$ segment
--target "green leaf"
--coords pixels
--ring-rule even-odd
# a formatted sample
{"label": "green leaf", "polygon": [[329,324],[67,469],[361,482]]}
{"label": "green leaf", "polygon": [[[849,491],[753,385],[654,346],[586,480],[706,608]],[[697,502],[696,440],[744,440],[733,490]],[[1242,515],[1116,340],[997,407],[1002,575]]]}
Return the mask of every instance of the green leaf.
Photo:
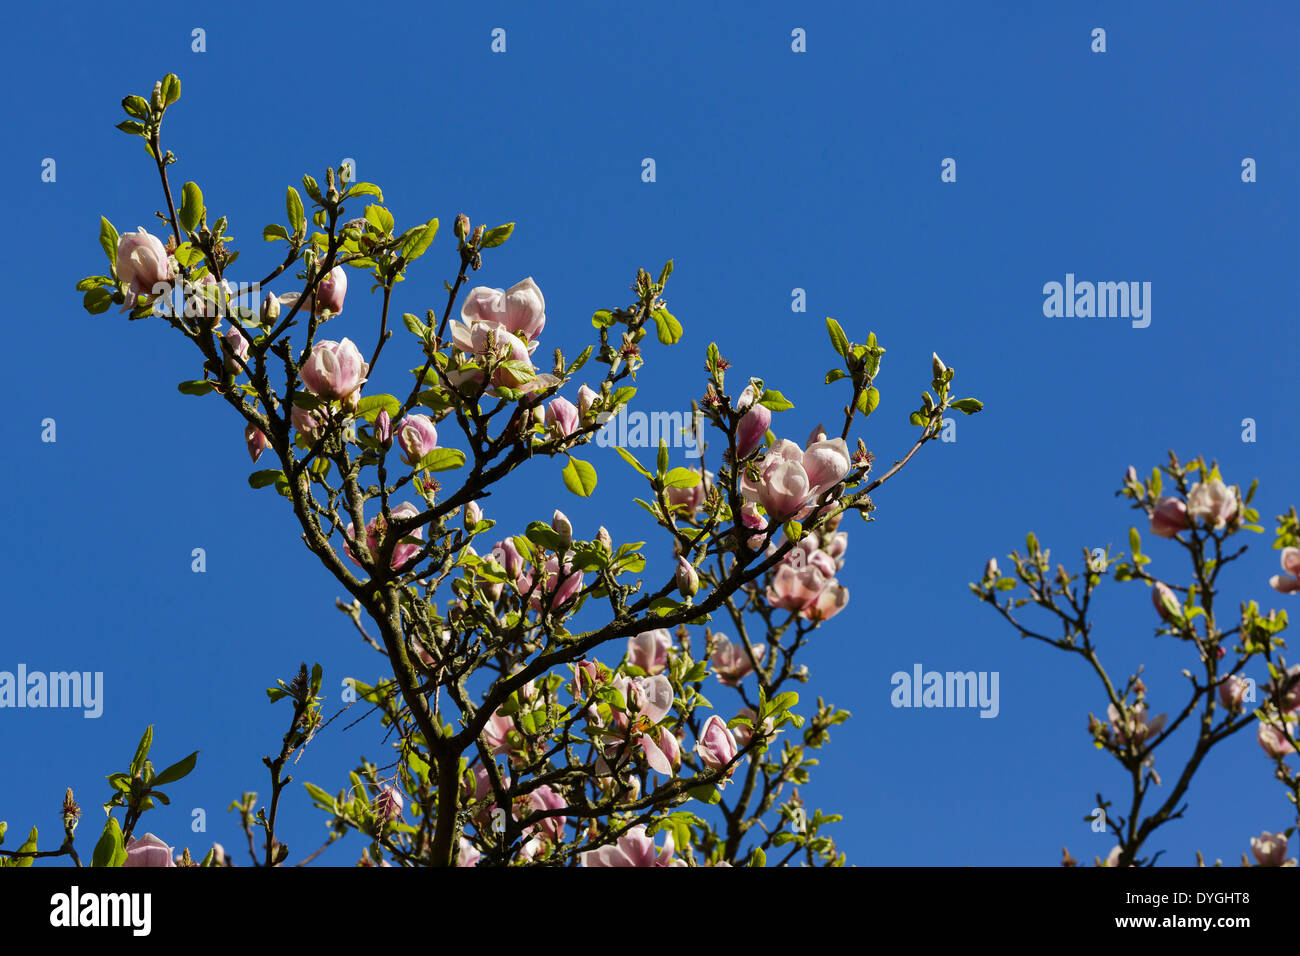
{"label": "green leaf", "polygon": [[164,107],[169,106],[176,102],[180,98],[181,92],[181,82],[175,74],[169,73],[162,79],[162,91]]}
{"label": "green leaf", "polygon": [[147,759],[152,743],[153,734],[152,725],[149,725],[143,735],[138,745],[137,750],[130,766],[130,772],[132,776],[138,773],[143,769],[144,761]]}
{"label": "green leaf", "polygon": [[1137,556],[1141,554],[1140,539],[1139,533],[1135,527],[1130,527],[1129,534],[1129,541],[1131,554]]}
{"label": "green leaf", "polygon": [[375,394],[362,397],[358,402],[355,416],[363,419],[368,422],[374,422],[381,410],[387,410],[391,418],[397,414],[401,407],[401,403],[397,397],[390,394]]}
{"label": "green leaf", "polygon": [[669,259],[666,263],[661,271],[658,281],[658,284],[662,287],[673,272],[674,265],[673,260]]}
{"label": "green leaf", "polygon": [[[23,853],[33,853],[37,851],[38,847],[38,829],[33,826],[26,841],[18,847],[18,852]],[[35,861],[35,856],[19,857],[14,860],[13,865],[17,867],[31,867]]]}
{"label": "green leaf", "polygon": [[763,392],[758,403],[774,411],[782,411],[794,408],[794,404],[787,399],[782,393],[776,390],[768,389]]}
{"label": "green leaf", "polygon": [[193,380],[179,383],[177,387],[180,392],[187,395],[200,396],[206,394],[212,390],[214,386],[212,382],[207,380]]}
{"label": "green leaf", "polygon": [[862,392],[859,396],[857,402],[857,409],[865,415],[869,415],[879,406],[880,396],[878,389],[872,386]]}
{"label": "green leaf", "polygon": [[909,423],[915,426],[925,426],[929,420],[928,416],[922,412],[918,411],[916,412],[912,412],[909,416]]}
{"label": "green leaf", "polygon": [[202,192],[199,186],[192,182],[186,182],[183,187],[181,207],[179,211],[179,224],[183,232],[188,233],[194,231],[198,226],[204,212],[204,200]]}
{"label": "green leaf", "polygon": [[119,242],[119,234],[115,227],[105,218],[101,216],[100,243],[109,261],[112,274],[116,276],[116,265],[117,249]]}
{"label": "green leaf", "polygon": [[125,861],[126,855],[122,832],[116,818],[110,816],[106,822],[103,832],[94,849],[92,859],[92,867],[121,867]]}
{"label": "green leaf", "polygon": [[134,118],[142,120],[148,118],[150,111],[150,102],[143,97],[136,95],[129,95],[123,99],[121,104],[125,112]]}
{"label": "green leaf", "polygon": [[950,407],[969,415],[974,414],[982,410],[984,404],[976,398],[965,398],[956,400],[950,403]]}
{"label": "green leaf", "polygon": [[505,243],[511,236],[516,223],[511,222],[500,226],[487,230],[483,236],[480,247],[484,249],[497,247]]}
{"label": "green leaf", "polygon": [[759,846],[755,846],[753,850],[747,866],[754,867],[766,867],[766,857],[763,849]]}
{"label": "green leaf", "polygon": [[381,232],[386,235],[391,233],[394,227],[394,218],[391,212],[381,205],[371,204],[365,207],[364,218]]}
{"label": "green leaf", "polygon": [[91,314],[100,314],[108,310],[112,304],[113,298],[113,291],[103,286],[86,291],[83,297],[83,307]]}
{"label": "green leaf", "polygon": [[180,761],[166,768],[154,778],[150,786],[160,786],[175,782],[187,776],[195,767],[198,754],[197,750]]}
{"label": "green leaf", "polygon": [[[317,203],[321,203],[322,197],[318,184],[314,178],[309,175],[304,175],[302,181],[304,189],[312,200]],[[355,187],[349,189],[345,197],[354,193]]]}
{"label": "green leaf", "polygon": [[265,241],[288,240],[289,234],[287,230],[282,225],[276,224],[270,224],[263,228],[262,236]]}
{"label": "green leaf", "polygon": [[133,135],[146,135],[146,126],[142,123],[132,120],[126,120],[116,125],[116,128],[126,133]]}
{"label": "green leaf", "polygon": [[251,488],[258,489],[274,484],[276,481],[283,477],[283,472],[278,469],[268,469],[254,472],[248,476],[248,482]]}
{"label": "green leaf", "polygon": [[676,467],[667,472],[664,478],[665,487],[683,489],[696,487],[700,484],[701,478],[700,473],[684,467]]}
{"label": "green leaf", "polygon": [[847,338],[842,328],[837,321],[830,317],[826,318],[826,326],[833,346],[837,352],[842,356],[847,357],[849,346]]}
{"label": "green leaf", "polygon": [[583,497],[590,497],[594,491],[597,483],[597,474],[594,466],[568,455],[568,462],[562,473],[562,478],[567,489],[574,494]]}
{"label": "green leaf", "polygon": [[679,341],[683,335],[683,328],[680,322],[669,312],[665,309],[657,309],[651,316],[655,322],[659,341],[663,344],[670,345]]}
{"label": "green leaf", "polygon": [[708,784],[689,788],[687,791],[688,796],[694,799],[710,804],[715,804],[719,802],[721,795],[715,785]]}
{"label": "green leaf", "polygon": [[437,472],[456,469],[462,467],[465,462],[465,454],[458,449],[446,448],[435,448],[423,457],[417,465],[417,469]]}
{"label": "green leaf", "polygon": [[593,327],[599,329],[612,327],[615,323],[613,315],[609,310],[598,310],[593,314],[591,322]]}
{"label": "green leaf", "polygon": [[296,235],[305,233],[305,211],[300,195],[294,187],[288,186],[286,196],[286,210],[292,234]]}
{"label": "green leaf", "polygon": [[438,218],[433,218],[406,240],[401,249],[401,256],[408,262],[413,261],[425,253],[436,237],[440,224]]}
{"label": "green leaf", "polygon": [[641,474],[648,479],[653,477],[650,471],[645,468],[633,455],[622,447],[615,445],[614,448],[618,454]]}
{"label": "green leaf", "polygon": [[383,196],[382,192],[378,186],[372,183],[364,182],[352,184],[343,196],[344,199],[350,198],[361,195],[371,195],[376,197],[383,203]]}

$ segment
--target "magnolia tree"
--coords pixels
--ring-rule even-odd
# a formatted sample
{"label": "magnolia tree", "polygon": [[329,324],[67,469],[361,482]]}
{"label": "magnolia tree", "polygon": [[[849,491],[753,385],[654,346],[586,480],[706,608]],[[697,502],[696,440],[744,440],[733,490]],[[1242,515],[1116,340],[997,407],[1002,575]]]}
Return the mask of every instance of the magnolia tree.
{"label": "magnolia tree", "polygon": [[[171,74],[148,97],[127,96],[122,131],[143,138],[156,169],[165,208],[152,228],[120,233],[104,219],[100,237],[110,268],[79,283],[87,310],[164,324],[197,348],[202,374],[179,385],[184,394],[217,397],[237,413],[254,470],[248,483],[284,496],[307,548],[352,598],[337,603],[384,662],[374,683],[351,680],[355,701],[382,720],[384,757],[358,765],[336,789],[306,784],[333,841],[355,830],[366,839],[362,865],[502,865],[666,866],[844,862],[825,826],[840,817],[806,810],[799,792],[832,728],[850,715],[821,701],[808,709],[793,688],[810,680],[798,658],[816,629],[846,607],[850,593],[837,579],[848,544],[840,520],[853,511],[869,522],[873,492],[938,435],[949,409],[973,414],[981,403],[952,395],[953,370],[933,356],[931,389],[911,417],[920,434],[891,468],[873,477],[871,452],[850,433],[881,401],[875,382],[884,352],[873,334],[854,344],[834,319],[826,323],[838,363],[824,379],[852,387],[841,415],[800,442],[780,436],[772,416],[793,406],[750,369],[734,372],[715,344],[708,346],[692,424],[717,452],[690,469],[673,463],[666,442],[642,457],[616,449],[646,489],[633,503],[654,522],[655,542],[622,540],[605,527],[580,531],[551,502],[523,527],[499,528],[491,513],[493,488],[520,469],[546,470],[578,497],[593,494],[598,472],[581,453],[609,416],[633,403],[650,342],[673,346],[684,332],[663,299],[673,263],[654,276],[638,269],[628,304],[595,311],[585,349],[573,323],[548,323],[542,289],[529,277],[504,290],[465,286],[514,224],[489,228],[455,217],[455,273],[440,309],[400,317],[405,337],[394,344],[393,292],[440,232],[437,218],[399,230],[378,186],[354,180],[347,166],[287,190],[286,223],[265,226],[261,238],[285,247],[275,266],[250,287],[232,283],[231,268],[242,259],[225,216],[214,216],[194,181],[174,190],[160,125],[181,91]],[[235,802],[254,865],[275,866],[291,859],[275,832],[289,763],[327,722],[320,667],[305,667],[267,692],[289,710],[283,744],[268,758],[269,802],[249,791]],[[111,777],[110,818],[93,854],[95,864],[171,865],[171,844],[140,830],[140,817],[194,761],[154,773],[147,734],[129,768]],[[64,846],[40,851],[34,834],[10,861],[74,851],[75,805],[69,792]],[[417,357],[385,372],[396,394],[378,389],[380,363],[400,347]],[[208,866],[232,863],[219,846],[203,856]]]}
{"label": "magnolia tree", "polygon": [[[1171,451],[1167,466],[1155,468],[1146,482],[1130,466],[1119,493],[1148,520],[1151,533],[1164,541],[1153,555],[1144,553],[1138,528],[1129,529],[1130,555],[1111,555],[1108,549],[1084,550],[1082,569],[1072,576],[1060,563],[1053,570],[1049,554],[1030,533],[1024,555],[1012,551],[1013,575],[1004,575],[993,558],[972,590],[1022,635],[1081,658],[1099,680],[1107,719],[1089,714],[1088,733],[1095,747],[1110,753],[1128,778],[1128,795],[1115,812],[1099,792],[1091,822],[1115,836],[1116,844],[1099,866],[1153,865],[1162,852],[1149,847],[1157,829],[1186,813],[1185,799],[1195,776],[1210,752],[1244,731],[1256,738],[1292,807],[1248,843],[1256,866],[1296,866],[1296,860],[1287,856],[1289,841],[1300,823],[1300,770],[1287,762],[1300,744],[1300,664],[1288,666],[1283,656],[1286,610],[1262,610],[1255,599],[1228,610],[1218,601],[1222,571],[1248,550],[1237,537],[1245,532],[1263,533],[1252,504],[1258,481],[1243,496],[1239,486],[1226,486],[1216,464],[1200,459],[1183,465]],[[1178,641],[1186,648],[1189,666],[1180,672],[1187,685],[1180,699],[1149,700],[1141,669],[1121,681],[1105,668],[1090,616],[1095,589],[1107,578],[1151,588],[1156,634]],[[1300,591],[1300,521],[1294,508],[1277,519],[1274,547],[1280,550],[1283,572],[1267,582],[1285,596]],[[1158,770],[1156,756],[1178,737],[1188,756]],[[1046,623],[1030,626],[1019,613],[1031,604]],[[1180,575],[1169,566],[1180,557],[1191,567]],[[1066,848],[1063,864],[1076,865]]]}

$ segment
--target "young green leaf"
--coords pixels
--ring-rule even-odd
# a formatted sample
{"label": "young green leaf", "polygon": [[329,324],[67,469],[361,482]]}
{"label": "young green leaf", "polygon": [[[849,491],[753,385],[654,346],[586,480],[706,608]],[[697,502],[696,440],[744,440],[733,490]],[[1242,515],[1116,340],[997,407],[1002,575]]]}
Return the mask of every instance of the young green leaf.
{"label": "young green leaf", "polygon": [[590,497],[594,492],[597,482],[597,473],[593,466],[569,455],[568,462],[563,471],[562,476],[566,488],[572,493],[581,497]]}

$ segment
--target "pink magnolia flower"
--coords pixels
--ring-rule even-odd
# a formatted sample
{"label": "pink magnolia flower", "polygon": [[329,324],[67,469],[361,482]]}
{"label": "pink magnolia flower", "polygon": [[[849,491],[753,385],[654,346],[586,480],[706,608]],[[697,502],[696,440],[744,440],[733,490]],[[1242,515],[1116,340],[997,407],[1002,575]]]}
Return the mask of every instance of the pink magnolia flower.
{"label": "pink magnolia flower", "polygon": [[1271,697],[1277,696],[1280,700],[1279,707],[1286,714],[1300,709],[1300,663],[1292,666],[1279,679],[1271,681],[1264,688]]}
{"label": "pink magnolia flower", "polygon": [[[567,808],[567,801],[548,785],[542,785],[528,794],[528,804],[533,811],[542,812]],[[534,826],[547,839],[558,842],[563,840],[567,816],[559,815],[545,818]]]}
{"label": "pink magnolia flower", "polygon": [[1234,714],[1244,710],[1245,699],[1249,686],[1247,681],[1236,675],[1230,675],[1219,684],[1219,699],[1224,707]]}
{"label": "pink magnolia flower", "polygon": [[575,664],[574,679],[574,692],[576,700],[585,700],[600,682],[600,671],[596,662],[584,659]]}
{"label": "pink magnolia flower", "polygon": [[1251,838],[1251,851],[1258,865],[1264,867],[1279,867],[1285,865],[1289,838],[1285,833],[1274,833],[1267,831],[1263,831],[1260,836]]}
{"label": "pink magnolia flower", "polygon": [[616,675],[611,683],[622,695],[627,706],[628,713],[634,720],[644,717],[652,724],[658,724],[671,710],[673,698],[673,690],[671,682],[662,674],[649,677],[628,677],[624,675]]}
{"label": "pink magnolia flower", "polygon": [[1153,509],[1150,520],[1152,532],[1160,537],[1173,538],[1181,531],[1190,526],[1186,505],[1181,499],[1174,497],[1162,497],[1156,503]]}
{"label": "pink magnolia flower", "polygon": [[818,622],[824,622],[835,616],[847,605],[849,598],[849,589],[833,579],[818,595],[816,599],[802,610],[801,615],[805,619]]}
{"label": "pink magnolia flower", "polygon": [[628,663],[641,669],[651,676],[661,673],[668,665],[668,651],[672,644],[672,639],[668,630],[663,628],[645,632],[629,637],[627,649]]}
{"label": "pink magnolia flower", "polygon": [[667,833],[663,849],[657,852],[652,838],[647,836],[645,825],[641,824],[632,827],[618,839],[616,843],[581,853],[580,857],[583,867],[663,867],[669,865],[675,849],[671,833]]}
{"label": "pink magnolia flower", "polygon": [[1216,529],[1223,528],[1236,514],[1238,504],[1235,490],[1228,487],[1219,479],[1212,480],[1194,485],[1188,494],[1187,509],[1190,516],[1201,519],[1207,526]]}
{"label": "pink magnolia flower", "polygon": [[155,286],[171,282],[174,276],[172,266],[165,248],[160,240],[150,234],[142,227],[138,227],[138,231],[125,233],[119,237],[116,253],[115,266],[118,280],[128,284],[133,295],[151,295],[155,293]]}
{"label": "pink magnolia flower", "polygon": [[391,418],[387,410],[381,408],[376,417],[373,428],[373,438],[385,449],[391,448],[392,436],[392,429]]}
{"label": "pink magnolia flower", "polygon": [[317,285],[312,304],[313,309],[318,315],[327,312],[333,314],[341,313],[343,307],[347,289],[347,279],[346,274],[342,266],[334,266],[330,273],[320,280]]}
{"label": "pink magnolia flower", "polygon": [[[743,748],[748,745],[754,734],[753,727],[742,724],[738,724],[730,730],[739,747]],[[774,720],[769,717],[763,721],[760,730],[762,736],[770,736],[774,729]],[[738,712],[737,716],[749,717],[751,724],[758,718],[756,712],[751,708],[745,707]]]}
{"label": "pink magnolia flower", "polygon": [[380,791],[373,803],[373,811],[376,819],[386,822],[394,821],[402,816],[404,803],[401,792],[394,787],[385,785]]}
{"label": "pink magnolia flower", "polygon": [[695,751],[707,768],[715,770],[725,766],[735,758],[738,752],[736,741],[721,717],[716,714],[710,717],[700,732]]}
{"label": "pink magnolia flower", "polygon": [[481,858],[481,853],[473,845],[470,841],[462,835],[459,840],[456,866],[461,867],[471,867],[476,866]]}
{"label": "pink magnolia flower", "polygon": [[240,366],[235,356],[247,363],[250,343],[237,326],[232,325],[223,336],[223,367],[226,372],[233,375],[240,372]]}
{"label": "pink magnolia flower", "polygon": [[[473,357],[480,366],[490,359],[498,362],[511,361],[522,363],[522,369],[499,366],[493,372],[491,386],[525,390],[537,386],[536,368],[532,362],[528,344],[504,325],[479,322],[463,325],[453,320],[449,325],[454,346],[463,354]],[[450,375],[452,383],[458,386],[467,381],[481,383],[485,372],[481,368],[458,373]]]}
{"label": "pink magnolia flower", "polygon": [[772,411],[765,406],[757,404],[753,386],[745,387],[735,406],[737,411],[745,410],[738,423],[736,435],[736,450],[738,458],[742,460],[754,451],[762,441],[771,423]]}
{"label": "pink magnolia flower", "polygon": [[675,582],[679,592],[685,598],[691,597],[699,591],[699,580],[697,570],[680,555],[677,559],[677,566],[675,574]]}
{"label": "pink magnolia flower", "polygon": [[403,451],[402,460],[407,464],[414,467],[430,452],[437,447],[438,434],[434,422],[429,416],[410,412],[400,420],[394,431],[394,438]]}
{"label": "pink magnolia flower", "polygon": [[[552,611],[560,609],[576,595],[584,584],[584,575],[566,562],[562,569],[556,556],[550,555],[542,572],[537,589],[531,596],[530,603],[534,610],[540,610],[544,595]],[[531,566],[520,574],[518,588],[524,593],[533,587],[535,568]]]}
{"label": "pink magnolia flower", "polygon": [[[844,567],[844,558],[848,545],[848,532],[835,532],[824,550],[834,560],[837,570]],[[996,562],[994,561],[993,567],[996,574]]]}
{"label": "pink magnolia flower", "polygon": [[1171,588],[1162,582],[1156,581],[1152,591],[1152,598],[1154,606],[1162,619],[1169,620],[1172,614],[1181,614],[1181,604]]}
{"label": "pink magnolia flower", "polygon": [[513,538],[508,537],[494,544],[490,556],[502,567],[509,578],[517,581],[523,571],[524,561],[514,543]]}
{"label": "pink magnolia flower", "polygon": [[318,342],[299,373],[306,387],[319,397],[326,399],[343,399],[358,391],[366,379],[369,367],[352,341],[346,338],[339,342],[329,340]]}
{"label": "pink magnolia flower", "polygon": [[495,755],[507,753],[512,749],[510,734],[515,733],[516,728],[512,717],[503,715],[499,710],[491,715],[485,725],[482,732],[490,752]]}
{"label": "pink magnolia flower", "polygon": [[541,290],[529,276],[505,291],[484,287],[476,287],[470,291],[462,308],[461,318],[467,325],[480,322],[492,325],[501,324],[512,333],[529,342],[536,342],[545,325],[545,303]]}
{"label": "pink magnolia flower", "polygon": [[[376,557],[387,526],[381,514],[366,523],[366,543],[372,557]],[[420,552],[422,543],[398,543],[393,548],[390,566],[394,571]],[[392,516],[397,519],[413,517],[420,513],[420,509],[410,502],[404,502],[391,510]],[[349,523],[344,543],[345,554],[356,564],[360,565],[348,542],[354,540],[355,536],[354,524]],[[423,528],[417,528],[404,536],[423,540]]]}
{"label": "pink magnolia flower", "polygon": [[1257,735],[1257,739],[1260,745],[1271,758],[1278,759],[1296,752],[1294,747],[1283,732],[1271,725],[1261,721]]}
{"label": "pink magnolia flower", "polygon": [[583,423],[589,423],[591,419],[591,413],[595,404],[600,398],[599,393],[588,387],[585,383],[579,387],[578,396],[578,409],[580,417]]}
{"label": "pink magnolia flower", "polygon": [[1292,547],[1286,547],[1281,550],[1281,565],[1286,574],[1271,576],[1268,583],[1280,593],[1288,594],[1300,591],[1300,548]]}
{"label": "pink magnolia flower", "polygon": [[1146,703],[1139,702],[1128,708],[1126,715],[1121,715],[1118,709],[1112,704],[1108,706],[1108,718],[1112,725],[1117,740],[1122,746],[1134,749],[1141,747],[1144,742],[1157,735],[1166,723],[1167,715],[1161,714],[1148,721]]}
{"label": "pink magnolia flower", "polygon": [[[766,530],[769,524],[765,516],[760,513],[755,502],[747,501],[742,505],[741,516],[741,524],[745,527],[761,532]],[[758,550],[762,545],[764,534],[756,534],[749,537],[746,543],[750,550]]]}
{"label": "pink magnolia flower", "polygon": [[551,524],[552,529],[566,548],[572,543],[573,537],[573,528],[570,519],[561,511],[557,509],[553,513]]}
{"label": "pink magnolia flower", "polygon": [[326,419],[323,414],[319,416],[295,404],[291,410],[291,425],[310,442],[314,442],[320,439],[325,432]]}
{"label": "pink magnolia flower", "polygon": [[640,736],[639,743],[646,757],[647,763],[651,769],[666,776],[673,776],[680,766],[681,760],[680,746],[676,735],[667,727],[655,730],[658,739],[650,733],[645,733]]}
{"label": "pink magnolia flower", "polygon": [[246,426],[244,435],[248,452],[254,464],[269,445],[263,432],[251,423]]}
{"label": "pink magnolia flower", "polygon": [[[706,470],[702,474],[701,481],[692,488],[668,488],[665,492],[669,505],[690,515],[694,515],[703,504],[712,486],[714,474]],[[697,467],[689,469],[700,474],[700,469]]]}
{"label": "pink magnolia flower", "polygon": [[802,450],[793,442],[783,439],[773,445],[761,461],[757,480],[752,479],[746,470],[741,477],[740,488],[745,497],[762,505],[772,519],[776,521],[805,517],[808,512],[806,504],[834,486],[849,473],[851,465],[845,441],[837,439],[815,443],[806,450]]}
{"label": "pink magnolia flower", "polygon": [[151,833],[147,833],[142,837],[129,839],[126,848],[126,859],[122,865],[126,867],[174,867],[173,848]]}
{"label": "pink magnolia flower", "polygon": [[[736,686],[749,674],[753,671],[753,663],[746,652],[744,644],[740,642],[732,643],[725,635],[717,634],[710,657],[715,674],[720,682],[727,686]],[[761,643],[753,645],[753,654],[759,664],[763,661],[767,645]]]}
{"label": "pink magnolia flower", "polygon": [[566,438],[578,431],[581,426],[579,409],[568,400],[561,396],[557,396],[548,404],[545,414],[545,423],[561,437]]}

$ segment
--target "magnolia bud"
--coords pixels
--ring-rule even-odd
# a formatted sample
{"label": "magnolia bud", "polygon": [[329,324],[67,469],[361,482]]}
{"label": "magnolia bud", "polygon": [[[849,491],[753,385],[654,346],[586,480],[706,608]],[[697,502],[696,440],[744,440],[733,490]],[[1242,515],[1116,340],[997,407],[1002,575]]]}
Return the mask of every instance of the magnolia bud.
{"label": "magnolia bud", "polygon": [[570,521],[563,512],[556,510],[552,518],[551,527],[559,537],[564,547],[568,547],[572,543],[573,537],[573,529]]}
{"label": "magnolia bud", "polygon": [[947,370],[947,366],[943,362],[937,355],[937,353],[932,353],[932,370],[934,379],[942,379],[943,373]]}
{"label": "magnolia bud", "polygon": [[397,819],[402,815],[404,801],[400,792],[392,786],[384,786],[374,800],[374,812],[377,819],[387,822]]}
{"label": "magnolia bud", "polygon": [[698,575],[695,568],[683,558],[679,556],[675,579],[677,587],[683,597],[688,598],[697,593],[699,589]]}
{"label": "magnolia bud", "polygon": [[391,418],[386,409],[381,409],[376,418],[373,430],[374,437],[386,451],[392,444],[392,431]]}
{"label": "magnolia bud", "polygon": [[481,243],[485,229],[484,225],[481,224],[474,228],[471,239],[471,243],[475,246],[477,246]]}
{"label": "magnolia bud", "polygon": [[263,432],[251,423],[246,426],[245,435],[247,449],[253,462],[257,461],[268,445],[267,440]]}
{"label": "magnolia bud", "polygon": [[470,222],[467,216],[463,213],[456,216],[454,227],[454,233],[457,238],[462,240],[470,233]]}
{"label": "magnolia bud", "polygon": [[471,501],[466,504],[463,517],[465,530],[472,533],[477,525],[483,519],[483,513],[480,505],[475,501]]}
{"label": "magnolia bud", "polygon": [[281,309],[281,304],[277,296],[273,293],[268,291],[262,302],[260,310],[260,316],[261,324],[268,326],[272,324],[278,319]]}
{"label": "magnolia bud", "polygon": [[600,526],[597,533],[596,540],[599,547],[607,554],[612,553],[612,538],[609,532],[604,526]]}
{"label": "magnolia bud", "polygon": [[986,564],[984,575],[984,581],[990,582],[1000,577],[1000,570],[996,558],[990,558]]}

